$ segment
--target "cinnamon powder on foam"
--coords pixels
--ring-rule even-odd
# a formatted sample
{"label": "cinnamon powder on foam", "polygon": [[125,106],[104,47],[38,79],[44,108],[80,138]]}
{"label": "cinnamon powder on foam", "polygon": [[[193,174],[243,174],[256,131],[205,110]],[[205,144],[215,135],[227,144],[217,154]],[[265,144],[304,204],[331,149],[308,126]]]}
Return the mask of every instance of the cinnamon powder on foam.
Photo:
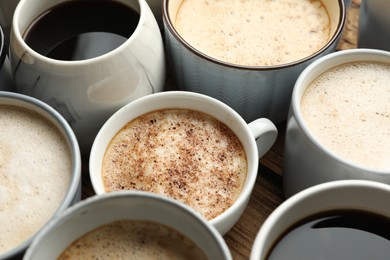
{"label": "cinnamon powder on foam", "polygon": [[106,191],[125,190],[138,190],[158,193],[178,200],[185,203],[202,214],[208,219],[214,218],[230,207],[237,198],[245,181],[247,172],[247,164],[245,152],[242,145],[236,135],[225,125],[219,121],[203,113],[184,109],[170,109],[151,112],[134,119],[121,129],[111,141],[106,151],[103,162],[102,175]]}

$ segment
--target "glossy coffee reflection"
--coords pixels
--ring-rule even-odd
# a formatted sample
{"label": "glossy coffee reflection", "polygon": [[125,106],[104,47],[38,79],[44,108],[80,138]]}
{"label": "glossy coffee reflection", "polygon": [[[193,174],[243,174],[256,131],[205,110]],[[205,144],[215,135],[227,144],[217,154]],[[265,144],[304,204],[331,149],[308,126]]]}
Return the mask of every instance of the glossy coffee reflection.
{"label": "glossy coffee reflection", "polygon": [[133,9],[119,2],[105,1],[73,1],[62,3],[50,9],[37,18],[27,30],[23,38],[31,48],[43,55],[53,59],[62,60],[80,60],[92,58],[102,55],[113,50],[123,44],[131,35],[137,26],[140,15]]}

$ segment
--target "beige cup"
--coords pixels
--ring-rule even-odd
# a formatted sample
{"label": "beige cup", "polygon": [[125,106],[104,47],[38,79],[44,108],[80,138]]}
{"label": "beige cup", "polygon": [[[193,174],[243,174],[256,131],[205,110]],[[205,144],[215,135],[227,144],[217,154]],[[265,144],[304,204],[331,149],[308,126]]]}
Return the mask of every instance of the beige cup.
{"label": "beige cup", "polygon": [[[270,215],[263,224],[260,229],[253,244],[250,260],[266,259],[272,247],[280,237],[285,235],[289,228],[307,217],[320,213],[336,210],[361,210],[378,214],[390,219],[390,208],[388,205],[390,194],[390,186],[382,183],[364,180],[339,180],[313,186],[296,194],[285,201],[277,208]],[[375,259],[374,254],[368,257]],[[349,258],[340,258],[344,260]]]}
{"label": "beige cup", "polygon": [[[250,66],[223,61],[206,54],[189,43],[179,33],[175,27],[175,20],[179,9],[185,1],[181,0],[164,0],[162,8],[168,64],[178,87],[182,90],[186,90],[204,94],[215,98],[227,104],[235,110],[248,122],[261,117],[269,118],[275,124],[285,121],[287,117],[289,103],[294,83],[302,70],[313,61],[324,55],[335,51],[345,22],[345,6],[343,0],[322,0],[331,21],[329,25],[330,30],[328,43],[310,55],[284,64],[272,65]],[[248,18],[239,16],[241,18],[232,30],[238,31],[245,25]],[[204,20],[190,23],[194,30],[200,26],[205,26],[213,22]],[[219,10],[216,6],[221,1],[210,1],[210,10]],[[274,48],[266,53],[283,53],[283,49]],[[266,47],[264,46],[256,46],[253,55]],[[259,33],[259,37],[263,36],[267,38],[267,31],[263,34]],[[266,3],[276,3],[281,1],[262,1]],[[205,37],[216,34],[210,31]],[[239,1],[225,1],[239,4]],[[224,42],[228,43],[233,40],[228,39]],[[225,34],[231,31],[228,27]],[[199,9],[196,13],[203,13]],[[235,11],[231,11],[233,18]],[[290,39],[290,43],[295,41]],[[241,40],[246,43],[246,40]]]}
{"label": "beige cup", "polygon": [[102,176],[102,162],[107,147],[112,139],[120,129],[130,121],[144,114],[152,111],[173,108],[189,109],[202,112],[213,117],[228,126],[239,139],[243,147],[246,154],[247,166],[247,175],[242,189],[238,197],[233,204],[222,213],[210,221],[222,235],[228,232],[238,220],[247,205],[257,177],[259,160],[272,146],[277,136],[277,129],[270,120],[264,118],[258,119],[248,124],[232,109],[225,104],[215,99],[202,94],[182,91],[171,91],[151,95],[144,97],[130,103],[115,113],[103,126],[99,132],[93,144],[91,151],[89,165],[91,182],[96,193],[101,194],[106,193]]}
{"label": "beige cup", "polygon": [[87,199],[71,207],[57,218],[50,222],[39,234],[33,242],[26,253],[24,259],[28,260],[55,259],[60,255],[62,251],[74,241],[93,229],[118,220],[127,220],[148,221],[165,225],[174,229],[193,241],[206,255],[210,259],[232,259],[229,249],[222,237],[211,224],[208,223],[205,219],[183,204],[171,199],[162,197],[156,194],[143,192],[131,191],[121,191],[95,196]]}
{"label": "beige cup", "polygon": [[[10,241],[14,234],[19,234],[14,246],[10,248],[11,244],[7,245],[8,249],[0,252],[0,259],[20,258],[37,233],[44,225],[29,223],[29,218],[35,218],[36,223],[45,223],[54,218],[68,207],[81,199],[81,158],[77,140],[71,128],[62,116],[48,105],[34,98],[20,94],[0,91],[0,128],[3,135],[9,133],[14,136],[7,140],[1,140],[0,151],[0,172],[2,176],[0,183],[0,217],[2,224],[1,244]],[[33,125],[32,115],[19,125],[29,125],[29,129],[18,127],[10,129],[12,123],[7,123],[4,118],[11,118],[3,111],[16,111],[16,109],[23,109],[30,113],[35,113],[47,121],[50,127],[58,130],[65,143],[64,153],[69,153],[69,178],[63,178],[57,174],[54,181],[58,181],[58,187],[42,187],[40,183],[47,183],[46,179],[53,175],[49,168],[62,173],[62,169],[58,169],[56,162],[63,159],[50,157],[47,150],[41,151],[46,148],[51,149],[52,153],[62,155],[62,144],[58,150],[56,143],[50,147],[43,143],[53,139],[46,138],[44,130],[34,130],[47,128]],[[13,138],[17,139],[26,140],[23,131],[33,131],[37,134],[23,146],[13,146]],[[24,158],[24,162],[17,164],[19,160],[14,157],[26,154],[37,154],[41,156],[31,156]],[[15,212],[20,212],[21,220],[18,215],[9,220],[6,216]],[[9,237],[3,229],[8,227],[12,229]],[[50,208],[45,209],[45,204],[51,204]],[[57,195],[56,190],[63,190]],[[14,115],[13,118],[20,117]]]}

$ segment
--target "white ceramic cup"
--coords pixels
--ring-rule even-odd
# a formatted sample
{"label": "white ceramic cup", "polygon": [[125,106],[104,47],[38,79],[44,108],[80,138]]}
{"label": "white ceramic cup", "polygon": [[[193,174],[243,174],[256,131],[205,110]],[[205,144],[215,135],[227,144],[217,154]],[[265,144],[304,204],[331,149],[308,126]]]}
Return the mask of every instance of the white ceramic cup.
{"label": "white ceramic cup", "polygon": [[[235,111],[225,104],[215,99],[202,94],[182,91],[171,91],[151,95],[141,98],[128,104],[113,115],[103,126],[99,132],[93,144],[91,151],[89,164],[90,174],[90,178],[94,189],[97,194],[102,194],[106,192],[104,186],[102,178],[102,162],[105,151],[111,140],[120,129],[127,123],[133,119],[146,113],[157,110],[172,108],[178,108],[189,109],[202,112],[212,116],[228,126],[237,136],[240,140],[244,148],[247,159],[247,177],[243,188],[239,196],[232,206],[221,214],[210,221],[222,235],[228,232],[237,221],[245,209],[248,202],[255,183],[258,171],[259,158],[263,156],[271,147],[276,139],[277,135],[277,130],[272,122],[264,118],[258,119],[248,124]],[[256,139],[258,143],[256,146]]]}
{"label": "white ceramic cup", "polygon": [[156,223],[160,223],[176,230],[193,241],[206,255],[210,259],[232,259],[229,249],[222,237],[211,224],[201,216],[185,205],[174,200],[160,196],[156,194],[136,191],[120,191],[113,193],[109,193],[92,197],[80,202],[67,210],[57,218],[50,222],[39,234],[26,252],[24,259],[28,260],[41,259],[56,259],[67,246],[88,232],[103,225],[107,224],[120,220],[131,220],[150,221]]}
{"label": "white ceramic cup", "polygon": [[370,48],[381,49],[385,50],[390,51],[390,17],[388,13],[390,6],[390,1],[386,0],[362,0],[360,8],[358,30],[358,48]]}
{"label": "white ceramic cup", "polygon": [[313,133],[308,127],[302,115],[301,102],[302,97],[307,87],[313,80],[326,71],[336,66],[347,63],[363,61],[370,62],[381,62],[390,64],[390,53],[385,51],[369,49],[353,49],[336,52],[321,58],[314,62],[305,69],[299,77],[295,85],[290,106],[290,110],[286,129],[283,172],[283,183],[285,196],[288,197],[304,189],[317,184],[329,181],[344,179],[362,179],[373,180],[390,184],[390,171],[374,169],[358,165],[341,157],[334,152],[327,148],[315,137]]}
{"label": "white ceramic cup", "polygon": [[153,93],[162,91],[165,81],[165,61],[164,48],[159,27],[153,14],[145,0],[123,0],[119,1],[139,12],[140,16],[137,27],[129,39],[117,48],[105,54],[90,59],[74,61],[65,61],[48,58],[38,53],[29,47],[23,39],[23,35],[32,21],[44,11],[54,5],[64,2],[64,0],[21,0],[14,13],[11,35],[10,46],[11,62],[15,86],[18,91],[44,101],[60,112],[66,119],[73,129],[77,137],[83,154],[88,154],[94,138],[102,125],[114,112],[127,103],[140,97]]}
{"label": "white ceramic cup", "polygon": [[261,227],[257,235],[253,244],[250,259],[253,260],[264,259],[270,251],[272,247],[276,242],[290,227],[309,216],[328,211],[337,210],[362,210],[382,215],[386,217],[390,218],[390,209],[389,205],[390,189],[389,185],[377,182],[364,180],[339,180],[313,186],[296,194],[285,201],[271,213]]}
{"label": "white ceramic cup", "polygon": [[310,56],[290,63],[274,66],[245,66],[223,62],[204,54],[186,42],[176,30],[171,20],[176,14],[182,0],[164,0],[162,8],[164,27],[164,34],[167,51],[167,57],[169,65],[177,85],[181,89],[201,93],[219,99],[234,109],[248,122],[261,117],[267,118],[276,124],[287,120],[288,106],[295,81],[303,69],[314,60],[324,55],[335,51],[345,22],[345,6],[343,0],[322,0],[328,12],[331,22],[331,37],[325,46]]}
{"label": "white ceramic cup", "polygon": [[[62,116],[55,110],[43,102],[34,98],[22,94],[2,91],[0,91],[0,105],[14,106],[33,111],[44,117],[57,128],[63,136],[68,145],[72,163],[71,168],[71,177],[69,187],[66,194],[58,208],[51,218],[52,220],[54,218],[68,207],[81,199],[81,156],[77,140],[71,128]],[[27,238],[20,244],[4,253],[0,253],[0,259],[16,258],[17,259],[21,257],[35,236],[35,234]],[[0,200],[3,203],[8,203],[2,199],[9,197],[8,191],[0,186],[0,192],[1,196]],[[16,189],[23,186],[18,186],[18,183],[14,183]],[[27,186],[28,188],[33,189],[33,184]],[[10,154],[10,162],[12,162],[12,157]],[[15,133],[15,138],[18,138],[17,133]],[[22,172],[19,174],[27,174],[29,173]],[[7,167],[9,165],[3,165],[3,167]],[[37,179],[38,183],[41,180]],[[0,124],[2,124],[1,119],[0,120]],[[36,175],[40,173],[33,173]]]}

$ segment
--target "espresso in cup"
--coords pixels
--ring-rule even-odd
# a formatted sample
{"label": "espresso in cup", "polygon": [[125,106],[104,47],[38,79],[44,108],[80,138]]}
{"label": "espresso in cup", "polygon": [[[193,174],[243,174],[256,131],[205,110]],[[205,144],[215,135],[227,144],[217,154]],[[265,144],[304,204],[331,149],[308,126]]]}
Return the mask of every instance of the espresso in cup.
{"label": "espresso in cup", "polygon": [[182,1],[176,15],[172,20],[173,25],[184,40],[201,52],[216,59],[229,63],[247,66],[272,66],[290,63],[308,57],[326,45],[332,35],[328,11],[320,0],[292,0],[270,1],[266,0],[258,1],[221,1],[209,0],[205,1],[193,0]]}
{"label": "espresso in cup", "polygon": [[186,259],[208,259],[199,247],[191,240],[173,228],[156,222],[124,219],[126,220],[118,220],[98,227],[79,238],[71,244],[58,256],[57,260],[78,258],[85,259],[96,259],[100,258],[113,259]]}
{"label": "espresso in cup", "polygon": [[390,90],[389,86],[390,78],[390,63],[370,62],[361,61],[342,64],[330,69],[319,76],[307,87],[301,101],[301,109],[304,120],[313,135],[323,146],[342,158],[362,167],[390,171],[390,155],[389,151],[390,143]]}
{"label": "espresso in cup", "polygon": [[232,205],[239,195],[246,180],[247,170],[247,163],[245,151],[239,139],[229,127],[215,118],[205,113],[188,109],[164,109],[150,112],[140,116],[127,123],[113,138],[107,148],[102,162],[102,177],[106,191],[125,190],[139,190],[157,193],[176,199],[187,204],[210,220],[218,216]]}

